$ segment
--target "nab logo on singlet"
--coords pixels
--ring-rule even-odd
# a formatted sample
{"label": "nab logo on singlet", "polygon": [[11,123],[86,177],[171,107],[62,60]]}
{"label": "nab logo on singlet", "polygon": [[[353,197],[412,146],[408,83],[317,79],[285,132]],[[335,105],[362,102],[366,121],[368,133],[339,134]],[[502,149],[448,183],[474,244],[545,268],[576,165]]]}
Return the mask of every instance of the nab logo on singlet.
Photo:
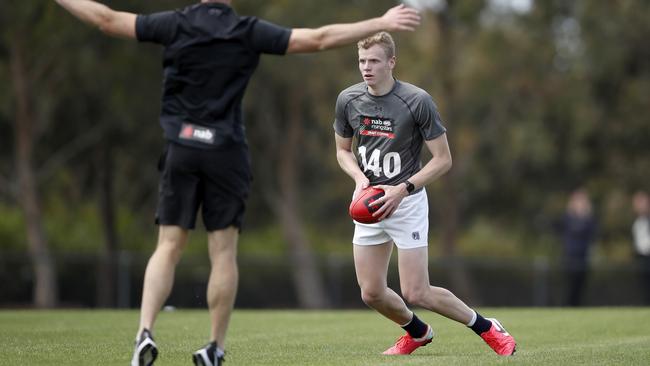
{"label": "nab logo on singlet", "polygon": [[360,134],[364,136],[368,136],[383,137],[392,139],[395,138],[393,121],[390,119],[378,117],[360,116]]}
{"label": "nab logo on singlet", "polygon": [[198,126],[188,123],[184,123],[179,134],[179,138],[187,140],[192,140],[201,142],[209,144],[213,144],[215,139],[215,130],[210,128]]}

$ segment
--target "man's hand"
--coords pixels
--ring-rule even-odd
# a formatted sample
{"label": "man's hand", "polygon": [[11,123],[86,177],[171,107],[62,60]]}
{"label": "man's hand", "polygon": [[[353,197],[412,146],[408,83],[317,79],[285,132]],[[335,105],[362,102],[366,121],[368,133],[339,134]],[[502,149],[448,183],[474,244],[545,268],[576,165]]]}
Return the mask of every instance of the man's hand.
{"label": "man's hand", "polygon": [[390,9],[380,18],[385,23],[384,27],[388,32],[397,31],[414,31],[416,27],[420,24],[420,18],[419,11],[401,4]]}
{"label": "man's hand", "polygon": [[382,207],[373,214],[374,217],[378,217],[380,221],[391,216],[393,212],[397,209],[402,200],[408,195],[405,184],[401,183],[395,186],[385,185],[378,185],[374,187],[384,189],[385,195],[370,204],[374,206],[380,206]]}
{"label": "man's hand", "polygon": [[369,185],[369,180],[364,176],[364,177],[359,179],[355,181],[355,189],[353,195],[353,200],[354,200],[360,191],[368,187]]}

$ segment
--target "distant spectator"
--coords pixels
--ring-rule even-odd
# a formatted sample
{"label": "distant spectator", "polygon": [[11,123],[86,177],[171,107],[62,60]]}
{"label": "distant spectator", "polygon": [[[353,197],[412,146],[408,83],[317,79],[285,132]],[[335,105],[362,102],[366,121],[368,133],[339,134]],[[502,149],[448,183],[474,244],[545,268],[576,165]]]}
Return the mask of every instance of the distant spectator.
{"label": "distant spectator", "polygon": [[564,254],[564,267],[566,276],[567,294],[566,304],[570,306],[580,306],[588,272],[590,249],[596,238],[597,227],[597,223],[593,213],[592,205],[587,191],[583,189],[576,189],[571,195],[567,203],[566,211],[559,224],[559,228],[562,239]]}
{"label": "distant spectator", "polygon": [[633,242],[635,251],[639,265],[641,276],[642,284],[644,288],[646,304],[650,304],[650,199],[648,194],[642,190],[634,194],[633,199],[633,206],[636,216],[637,216],[632,226]]}

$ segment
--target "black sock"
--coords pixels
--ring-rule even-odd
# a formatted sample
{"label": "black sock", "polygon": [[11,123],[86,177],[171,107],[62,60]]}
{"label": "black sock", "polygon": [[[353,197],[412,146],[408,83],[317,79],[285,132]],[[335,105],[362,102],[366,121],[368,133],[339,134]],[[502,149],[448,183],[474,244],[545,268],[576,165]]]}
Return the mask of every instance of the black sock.
{"label": "black sock", "polygon": [[153,337],[151,331],[144,327],[138,338],[139,340],[143,340],[147,338],[147,337],[153,339]]}
{"label": "black sock", "polygon": [[475,322],[470,328],[479,336],[490,329],[492,325],[491,321],[487,320],[480,315],[481,314],[476,313],[477,318]]}
{"label": "black sock", "polygon": [[427,335],[426,334],[428,329],[428,325],[420,320],[414,313],[412,319],[409,323],[401,327],[413,338],[421,338]]}

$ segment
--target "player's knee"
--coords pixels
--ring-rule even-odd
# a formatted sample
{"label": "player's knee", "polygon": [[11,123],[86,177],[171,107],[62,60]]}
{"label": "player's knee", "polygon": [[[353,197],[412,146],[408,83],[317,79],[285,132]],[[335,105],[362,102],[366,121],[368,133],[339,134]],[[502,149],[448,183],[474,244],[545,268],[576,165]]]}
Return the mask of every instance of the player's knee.
{"label": "player's knee", "polygon": [[438,310],[443,309],[449,306],[449,304],[453,303],[456,298],[454,294],[450,291],[444,288],[434,287],[431,298],[431,305],[434,310]]}
{"label": "player's knee", "polygon": [[372,307],[373,305],[378,303],[382,301],[384,292],[383,289],[375,288],[369,288],[367,289],[362,289],[361,292],[361,297],[364,303],[369,306]]}
{"label": "player's knee", "polygon": [[417,306],[421,306],[425,305],[427,297],[427,293],[428,289],[420,288],[405,288],[402,294],[405,301],[412,305]]}
{"label": "player's knee", "polygon": [[236,243],[218,243],[210,242],[209,252],[211,256],[224,257],[235,257],[237,253],[237,247]]}
{"label": "player's knee", "polygon": [[156,249],[156,254],[163,256],[168,260],[175,262],[175,263],[179,261],[183,251],[184,245],[180,242],[161,240],[158,245]]}
{"label": "player's knee", "polygon": [[456,296],[450,291],[444,288],[436,287],[433,288],[433,289],[435,296],[439,301],[443,301],[447,302],[452,299]]}

